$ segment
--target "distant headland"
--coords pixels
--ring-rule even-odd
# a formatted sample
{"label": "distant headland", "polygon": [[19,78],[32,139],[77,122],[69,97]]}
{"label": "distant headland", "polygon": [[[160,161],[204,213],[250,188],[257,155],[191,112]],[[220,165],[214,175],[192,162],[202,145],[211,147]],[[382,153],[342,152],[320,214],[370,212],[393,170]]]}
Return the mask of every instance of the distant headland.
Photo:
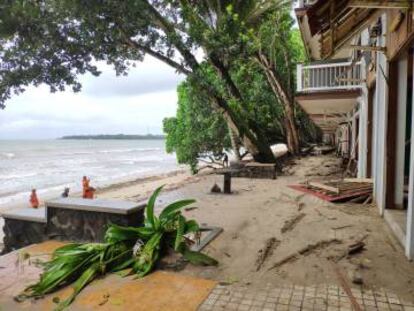
{"label": "distant headland", "polygon": [[113,135],[76,135],[64,136],[58,139],[67,140],[160,140],[165,139],[165,135],[155,135],[151,134],[141,135],[130,135],[120,134],[117,134]]}

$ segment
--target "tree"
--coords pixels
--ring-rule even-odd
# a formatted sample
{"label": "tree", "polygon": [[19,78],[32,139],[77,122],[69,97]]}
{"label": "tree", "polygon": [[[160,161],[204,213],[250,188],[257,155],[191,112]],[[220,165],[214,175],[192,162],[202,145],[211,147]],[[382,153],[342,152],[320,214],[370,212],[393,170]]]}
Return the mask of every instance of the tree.
{"label": "tree", "polygon": [[175,152],[179,163],[190,165],[192,171],[196,173],[198,164],[200,159],[221,157],[225,149],[229,149],[230,145],[229,135],[227,125],[223,118],[208,105],[204,104],[210,99],[202,96],[193,88],[190,80],[180,84],[177,90],[178,94],[178,107],[176,117],[163,119],[164,131],[167,135],[166,140],[166,148],[168,153]]}
{"label": "tree", "polygon": [[185,11],[184,15],[191,24],[198,25],[197,29],[204,28],[209,30],[208,35],[194,31],[193,36],[199,41],[205,41],[202,45],[206,47],[206,53],[210,55],[212,63],[223,78],[228,82],[229,92],[242,103],[243,99],[237,86],[232,79],[230,72],[233,60],[240,56],[241,51],[247,52],[246,59],[255,58],[260,65],[276,98],[283,106],[285,115],[284,126],[286,132],[288,148],[292,154],[298,154],[300,145],[299,135],[295,118],[294,83],[294,67],[300,54],[295,51],[303,51],[303,46],[299,46],[292,35],[293,20],[290,16],[291,1],[278,0],[268,1],[247,0],[241,1],[236,0],[218,1],[202,1],[201,5],[194,6],[188,1],[182,0]]}
{"label": "tree", "polygon": [[[208,37],[212,28],[208,25],[199,23],[187,18],[188,1],[171,0],[127,0],[123,1],[109,0],[103,1],[69,0],[5,0],[1,6],[0,43],[0,55],[3,65],[0,71],[0,105],[4,105],[5,101],[13,94],[20,94],[30,84],[38,85],[43,83],[49,85],[52,92],[64,90],[69,85],[76,91],[82,89],[77,77],[87,72],[98,75],[96,61],[104,61],[113,65],[118,74],[127,74],[129,69],[144,59],[145,55],[151,55],[182,73],[192,77],[197,81],[197,91],[210,98],[209,102],[214,110],[221,113],[231,130],[235,132],[245,146],[258,161],[274,161],[267,138],[254,119],[249,118],[242,106],[244,100],[218,56],[222,51],[213,43],[217,39],[220,43],[225,41],[213,36],[207,40],[201,40],[197,33]],[[219,87],[206,81],[204,69],[197,59],[196,54],[199,49],[206,51],[204,60],[217,69],[221,81]],[[227,1],[223,1],[222,8],[226,8]],[[199,7],[199,2],[191,4]],[[243,6],[244,2],[237,5]]]}

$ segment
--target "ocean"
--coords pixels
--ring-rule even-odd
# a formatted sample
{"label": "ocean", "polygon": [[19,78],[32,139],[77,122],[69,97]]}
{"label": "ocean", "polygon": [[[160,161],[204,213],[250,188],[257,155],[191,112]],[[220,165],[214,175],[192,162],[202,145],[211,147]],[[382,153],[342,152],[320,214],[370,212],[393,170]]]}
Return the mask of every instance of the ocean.
{"label": "ocean", "polygon": [[5,209],[9,206],[27,203],[31,189],[36,187],[39,199],[59,196],[65,187],[69,187],[72,193],[81,191],[81,178],[85,175],[91,179],[91,186],[100,187],[134,179],[166,173],[180,169],[176,162],[176,156],[165,152],[164,140],[26,140],[0,140],[0,211]]}

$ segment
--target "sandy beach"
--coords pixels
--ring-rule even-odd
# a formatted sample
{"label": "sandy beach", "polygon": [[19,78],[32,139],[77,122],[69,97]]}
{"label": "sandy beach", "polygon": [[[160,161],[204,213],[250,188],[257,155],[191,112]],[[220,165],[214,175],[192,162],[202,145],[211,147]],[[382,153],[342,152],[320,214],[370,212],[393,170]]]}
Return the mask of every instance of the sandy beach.
{"label": "sandy beach", "polygon": [[[161,210],[164,205],[175,200],[186,198],[193,198],[197,200],[195,208],[184,212],[186,217],[196,219],[200,224],[222,227],[224,231],[203,250],[220,262],[219,267],[197,267],[190,265],[183,267],[169,268],[184,274],[215,280],[228,285],[242,285],[257,289],[265,285],[297,284],[306,286],[314,284],[331,284],[337,282],[337,277],[329,259],[340,257],[350,244],[363,238],[367,246],[363,252],[341,259],[337,263],[351,280],[356,272],[362,276],[363,286],[374,288],[386,288],[409,300],[414,294],[414,264],[406,260],[401,247],[395,239],[373,205],[345,204],[335,204],[326,202],[312,196],[295,191],[287,186],[310,179],[324,179],[338,176],[340,172],[340,160],[332,155],[308,157],[296,160],[284,169],[284,176],[280,176],[275,180],[239,178],[233,178],[232,185],[233,193],[229,195],[223,194],[213,194],[209,191],[215,183],[222,187],[223,176],[208,173],[192,176],[187,171],[182,171],[121,183],[97,190],[97,197],[102,198],[138,201],[145,200],[156,187],[166,185],[157,203],[157,212]],[[299,250],[309,248],[305,255],[297,256]],[[293,258],[282,262],[293,254]]]}

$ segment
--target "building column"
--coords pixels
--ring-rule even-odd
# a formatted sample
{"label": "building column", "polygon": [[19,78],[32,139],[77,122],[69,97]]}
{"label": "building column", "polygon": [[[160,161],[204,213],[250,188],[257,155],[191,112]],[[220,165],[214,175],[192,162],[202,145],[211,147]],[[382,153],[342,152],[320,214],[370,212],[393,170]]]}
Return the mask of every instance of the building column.
{"label": "building column", "polygon": [[[387,133],[388,99],[388,63],[386,55],[382,52],[377,52],[377,58],[376,81],[377,81],[376,92],[374,107],[374,114],[375,142],[375,153],[374,157],[375,161],[374,170],[374,197],[381,216],[384,214],[386,202],[386,169]],[[387,29],[386,14],[382,15],[382,34],[379,38],[378,43],[379,46],[385,46],[386,40],[385,36]]]}
{"label": "building column", "polygon": [[356,150],[358,142],[357,131],[356,113],[356,109],[355,108],[352,112],[351,125],[351,134],[352,140],[350,158],[356,160],[356,154],[357,150]]}
{"label": "building column", "polygon": [[367,133],[368,114],[367,103],[365,99],[364,101],[365,96],[358,99],[359,105],[359,137],[358,152],[359,156],[358,163],[358,178],[366,178],[367,156],[367,139],[368,131]]}
{"label": "building column", "polygon": [[[406,255],[409,259],[414,259],[414,143],[411,141],[410,157],[409,180],[408,206],[407,213],[406,236],[406,245],[405,249]],[[411,137],[414,137],[412,134],[414,133],[414,109],[412,109]],[[413,104],[414,102],[414,91],[411,98]],[[412,84],[414,90],[414,76],[413,78]]]}
{"label": "building column", "polygon": [[398,86],[397,108],[396,141],[396,146],[395,150],[397,150],[395,157],[395,171],[394,194],[394,205],[398,208],[403,208],[404,190],[404,176],[405,158],[406,128],[407,99],[407,85],[408,63],[408,58],[405,54],[404,57],[398,61]]}

